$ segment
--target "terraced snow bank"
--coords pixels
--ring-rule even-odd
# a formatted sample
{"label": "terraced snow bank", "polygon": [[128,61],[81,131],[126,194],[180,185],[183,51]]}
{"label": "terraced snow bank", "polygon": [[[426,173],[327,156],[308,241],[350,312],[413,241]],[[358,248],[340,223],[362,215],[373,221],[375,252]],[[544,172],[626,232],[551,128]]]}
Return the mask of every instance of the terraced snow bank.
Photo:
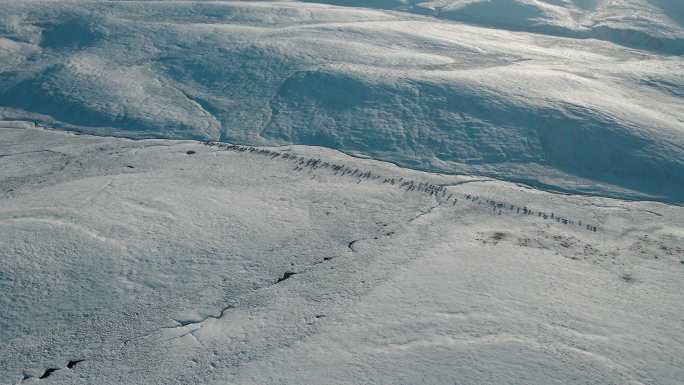
{"label": "terraced snow bank", "polygon": [[133,140],[70,134],[14,123],[0,132],[0,384],[384,384],[539,385],[620,384],[679,385],[684,377],[684,208],[663,204],[555,194],[483,177],[449,176],[419,172],[318,147],[294,146],[267,148],[189,141]]}
{"label": "terraced snow bank", "polygon": [[0,119],[29,121],[70,130],[115,136],[214,140],[261,145],[303,144],[323,146],[424,170],[485,175],[557,190],[684,203],[684,66],[682,56],[682,9],[677,0],[584,1],[490,0],[415,2],[336,1],[349,7],[294,2],[60,1],[4,1],[0,10]]}

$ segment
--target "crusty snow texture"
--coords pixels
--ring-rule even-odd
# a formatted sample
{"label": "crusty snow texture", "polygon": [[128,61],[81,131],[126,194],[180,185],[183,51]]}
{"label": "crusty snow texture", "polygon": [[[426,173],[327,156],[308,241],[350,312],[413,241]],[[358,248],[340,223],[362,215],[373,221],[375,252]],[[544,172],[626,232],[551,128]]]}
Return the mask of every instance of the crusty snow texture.
{"label": "crusty snow texture", "polygon": [[404,169],[388,163],[352,157],[321,147],[289,146],[268,149],[187,141],[115,139],[43,130],[16,123],[0,132],[0,384],[137,384],[446,385],[680,385],[684,374],[684,208],[664,204],[556,194],[482,177],[445,176]]}

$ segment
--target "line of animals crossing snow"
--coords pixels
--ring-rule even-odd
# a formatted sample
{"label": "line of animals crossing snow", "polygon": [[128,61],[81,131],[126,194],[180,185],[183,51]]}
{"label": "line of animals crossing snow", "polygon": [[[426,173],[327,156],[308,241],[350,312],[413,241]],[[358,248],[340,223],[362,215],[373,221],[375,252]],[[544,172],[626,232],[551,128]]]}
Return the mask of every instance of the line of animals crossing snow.
{"label": "line of animals crossing snow", "polygon": [[[357,168],[352,168],[343,164],[335,163],[318,158],[305,157],[291,152],[285,152],[245,145],[240,145],[209,141],[204,143],[209,146],[229,151],[247,153],[266,156],[272,159],[279,158],[293,162],[295,166],[294,171],[302,171],[306,169],[315,170],[322,169],[332,171],[335,176],[349,176],[357,179],[357,183],[367,180],[375,181],[393,186],[408,192],[417,192],[427,194],[445,203],[450,203],[454,207],[459,201],[457,194],[449,192],[448,186],[417,181],[402,177],[390,177]],[[560,224],[578,227],[591,232],[597,232],[600,228],[593,224],[559,215],[552,212],[547,212],[513,204],[481,197],[465,193],[460,197],[467,202],[490,208],[495,215],[501,215],[505,213],[513,213],[518,215],[533,216],[545,220],[553,221]]]}

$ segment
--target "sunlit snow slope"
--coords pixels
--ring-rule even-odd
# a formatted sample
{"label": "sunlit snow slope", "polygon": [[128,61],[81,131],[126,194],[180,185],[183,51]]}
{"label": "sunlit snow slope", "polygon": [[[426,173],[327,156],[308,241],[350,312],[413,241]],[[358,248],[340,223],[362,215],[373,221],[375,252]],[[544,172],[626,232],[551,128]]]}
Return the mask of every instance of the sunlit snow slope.
{"label": "sunlit snow slope", "polygon": [[295,145],[269,149],[211,145],[187,141],[113,139],[26,128],[0,128],[0,384],[89,385],[209,384],[214,385],[523,385],[680,385],[684,374],[684,208],[664,204],[553,194],[486,178],[436,175],[404,169],[378,161],[355,158],[327,149]]}
{"label": "sunlit snow slope", "polygon": [[[482,174],[562,190],[684,202],[684,63],[678,53],[681,33],[680,5],[665,1],[575,1],[459,1],[410,4],[407,9],[433,7],[449,20],[406,12],[292,2],[47,2],[6,0],[0,8],[0,119],[37,121],[47,125],[93,133],[124,136],[208,139],[257,144],[311,144],[370,156],[421,169]],[[619,30],[647,30],[644,45],[613,38],[598,40],[606,29]],[[353,4],[397,9],[395,2],[368,2]],[[472,14],[486,21],[470,21]],[[663,44],[649,44],[651,37]]]}
{"label": "sunlit snow slope", "polygon": [[455,20],[473,24],[511,30],[518,30],[584,39],[590,38],[609,41],[629,47],[650,50],[656,52],[681,55],[684,51],[684,2],[677,0],[436,0],[432,1],[390,0],[320,0],[313,2],[398,10],[430,15],[447,20]]}

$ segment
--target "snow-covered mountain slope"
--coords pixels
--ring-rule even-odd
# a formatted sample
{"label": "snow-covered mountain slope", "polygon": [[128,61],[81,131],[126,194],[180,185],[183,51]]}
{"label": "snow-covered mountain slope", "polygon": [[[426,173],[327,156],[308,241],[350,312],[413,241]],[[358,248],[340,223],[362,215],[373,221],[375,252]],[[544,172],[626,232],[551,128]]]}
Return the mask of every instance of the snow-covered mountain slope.
{"label": "snow-covered mountain slope", "polygon": [[[561,190],[684,203],[684,63],[681,57],[634,50],[595,39],[571,39],[473,26],[402,12],[290,2],[67,2],[6,0],[0,8],[0,119],[28,120],[68,129],[121,136],[208,139],[265,145],[284,144],[320,145],[425,170],[488,175]],[[539,6],[619,13],[619,7],[586,2],[527,2]],[[449,2],[452,9],[498,6],[506,2]],[[671,17],[677,16],[676,6],[671,5]]]}
{"label": "snow-covered mountain slope", "polygon": [[26,128],[1,128],[0,138],[0,384],[450,384],[476,385],[489,384],[625,384],[678,385],[684,377],[684,308],[680,297],[684,289],[684,209],[676,206],[547,193],[492,179],[422,173],[371,160],[354,158],[329,149],[300,146],[263,149],[162,140],[135,141]]}
{"label": "snow-covered mountain slope", "polygon": [[324,0],[314,2],[398,10],[430,15],[441,18],[497,28],[526,31],[584,39],[590,38],[609,41],[630,47],[677,55],[684,54],[684,2],[677,0],[445,0],[423,1],[391,0]]}

